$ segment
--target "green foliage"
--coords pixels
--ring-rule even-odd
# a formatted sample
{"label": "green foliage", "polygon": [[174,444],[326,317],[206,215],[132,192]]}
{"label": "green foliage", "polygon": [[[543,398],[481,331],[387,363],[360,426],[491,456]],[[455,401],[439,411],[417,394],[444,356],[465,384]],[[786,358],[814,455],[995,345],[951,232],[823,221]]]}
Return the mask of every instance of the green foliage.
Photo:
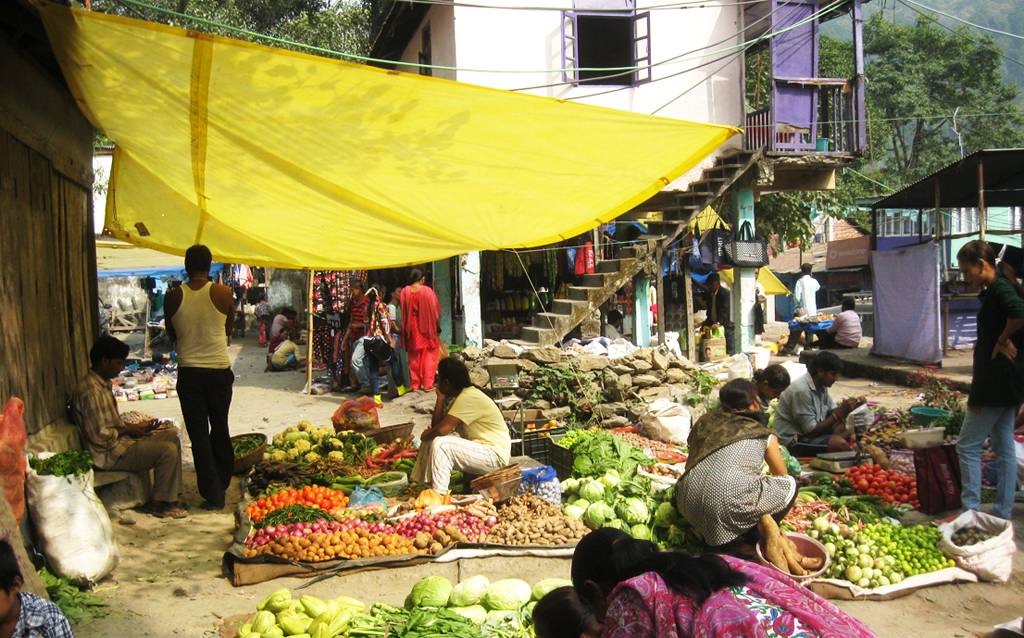
{"label": "green foliage", "polygon": [[29,465],[38,475],[67,476],[77,476],[86,474],[92,470],[92,459],[89,452],[78,450],[66,450],[43,459],[32,455],[29,459]]}
{"label": "green foliage", "polygon": [[[1002,79],[1000,71],[1002,66],[1001,50],[991,38],[965,26],[952,32],[928,19],[919,19],[914,26],[895,24],[876,14],[865,25],[865,53],[870,56],[868,98],[879,117],[894,120],[884,130],[875,132],[876,158],[899,183],[910,183],[956,160],[960,155],[958,140],[952,129],[952,115],[958,107],[963,113],[1004,113],[1016,111],[1017,90]],[[1019,146],[1024,139],[1024,115],[1002,115],[990,117],[968,117],[957,121],[966,154],[982,148]]]}
{"label": "green foliage", "polygon": [[66,579],[58,576],[43,568],[38,572],[52,602],[54,602],[73,625],[83,624],[111,614],[107,605],[101,598],[81,590]]}
{"label": "green foliage", "polygon": [[238,33],[235,29],[242,29],[263,35],[292,41],[305,45],[333,51],[364,55],[370,50],[370,20],[368,6],[354,0],[335,2],[324,0],[145,0],[150,4],[179,13],[223,24],[233,28],[220,28],[193,20],[184,20],[164,12],[114,0],[93,0],[93,10],[180,26],[234,38],[247,39],[282,48],[288,48],[313,53],[307,49]]}
{"label": "green foliage", "polygon": [[542,366],[532,373],[532,381],[526,403],[530,406],[539,400],[545,400],[556,406],[569,406],[572,410],[570,425],[586,423],[594,419],[593,406],[601,402],[604,394],[596,381],[593,373],[579,371],[573,364],[562,365]]}

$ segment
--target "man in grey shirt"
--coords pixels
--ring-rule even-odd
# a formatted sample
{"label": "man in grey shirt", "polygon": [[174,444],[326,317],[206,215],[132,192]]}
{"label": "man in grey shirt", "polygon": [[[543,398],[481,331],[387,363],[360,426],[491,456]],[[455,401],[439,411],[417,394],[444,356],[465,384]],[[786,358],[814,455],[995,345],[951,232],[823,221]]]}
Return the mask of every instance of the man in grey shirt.
{"label": "man in grey shirt", "polygon": [[832,352],[821,352],[808,364],[808,374],[791,384],[780,396],[774,419],[776,436],[795,456],[813,456],[819,453],[845,451],[850,449],[845,423],[846,417],[866,401],[862,398],[850,398],[837,405],[830,395],[828,390],[837,380],[842,368],[842,360]]}

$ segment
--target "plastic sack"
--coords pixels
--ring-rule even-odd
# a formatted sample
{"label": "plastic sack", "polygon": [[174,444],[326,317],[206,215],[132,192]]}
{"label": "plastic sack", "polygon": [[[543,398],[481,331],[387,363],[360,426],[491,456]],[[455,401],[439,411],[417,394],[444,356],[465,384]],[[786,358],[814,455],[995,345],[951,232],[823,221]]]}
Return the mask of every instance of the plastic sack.
{"label": "plastic sack", "polygon": [[337,409],[332,416],[332,422],[336,431],[349,430],[362,430],[379,428],[378,406],[372,397],[364,396],[357,399],[344,401]]}
{"label": "plastic sack", "polygon": [[749,357],[745,354],[741,353],[733,356],[728,366],[728,380],[739,379],[752,379],[753,375],[753,367]]}
{"label": "plastic sack", "polygon": [[557,505],[561,505],[561,487],[556,471],[550,466],[545,465],[534,468],[524,469],[521,475],[521,482],[518,490],[519,494],[529,493]]}
{"label": "plastic sack", "polygon": [[349,508],[370,508],[375,507],[384,508],[386,502],[382,490],[375,486],[367,488],[361,486],[357,486],[350,495],[349,504]]}
{"label": "plastic sack", "polygon": [[[942,536],[937,547],[946,555],[954,559],[958,566],[977,575],[981,580],[1007,582],[1012,572],[1012,560],[1016,550],[1012,522],[980,512],[966,511],[954,520],[939,526]],[[952,537],[958,530],[968,527],[975,527],[989,534],[995,534],[992,538],[977,544],[964,547],[953,544]]]}
{"label": "plastic sack", "polygon": [[961,504],[961,480],[958,456],[954,445],[945,445],[931,448],[913,450],[916,480],[920,505],[919,510],[927,514],[934,514],[959,508]]}
{"label": "plastic sack", "polygon": [[[94,490],[94,476],[92,471],[80,476],[41,476],[29,467],[26,480],[29,509],[44,554],[56,573],[78,583],[94,584],[107,575],[116,567],[119,557],[109,518],[103,505]],[[39,458],[51,457],[53,453],[40,453]]]}
{"label": "plastic sack", "polygon": [[847,429],[851,431],[858,427],[862,431],[875,422],[875,413],[865,404],[855,409],[847,416],[846,423]]}
{"label": "plastic sack", "polygon": [[658,399],[648,405],[641,417],[641,423],[644,435],[655,440],[675,445],[685,445],[691,428],[691,414],[688,408],[668,399]]}
{"label": "plastic sack", "polygon": [[7,403],[0,417],[0,471],[5,495],[16,521],[20,522],[24,514],[25,508],[24,486],[25,482],[26,460],[24,453],[27,437],[23,419],[25,407],[23,401],[13,396]]}

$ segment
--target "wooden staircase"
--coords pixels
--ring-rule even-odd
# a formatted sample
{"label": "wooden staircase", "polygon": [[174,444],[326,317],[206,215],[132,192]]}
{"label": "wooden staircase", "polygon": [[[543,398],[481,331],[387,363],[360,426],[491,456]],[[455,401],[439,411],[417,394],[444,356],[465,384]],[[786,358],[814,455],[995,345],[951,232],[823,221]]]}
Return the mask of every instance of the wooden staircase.
{"label": "wooden staircase", "polygon": [[532,345],[555,345],[561,342],[562,338],[585,320],[594,309],[602,305],[644,268],[645,263],[651,259],[653,252],[646,245],[636,244],[619,250],[619,258],[597,261],[594,274],[583,275],[581,285],[568,287],[567,298],[555,298],[548,311],[534,314],[531,325],[522,328],[520,337],[522,341]]}
{"label": "wooden staircase", "polygon": [[[534,314],[531,325],[521,329],[520,340],[530,345],[556,345],[571,331],[578,326],[635,276],[654,258],[653,240],[648,245],[640,244],[622,248],[617,259],[597,261],[595,274],[585,275],[580,285],[568,287],[568,298],[556,298],[547,311]],[[650,234],[662,236],[659,240],[664,248],[686,231],[691,218],[725,195],[730,188],[756,166],[761,157],[761,151],[741,150],[726,150],[719,156],[714,165],[704,170],[700,178],[690,184],[686,191],[662,191],[623,217],[647,223]]]}

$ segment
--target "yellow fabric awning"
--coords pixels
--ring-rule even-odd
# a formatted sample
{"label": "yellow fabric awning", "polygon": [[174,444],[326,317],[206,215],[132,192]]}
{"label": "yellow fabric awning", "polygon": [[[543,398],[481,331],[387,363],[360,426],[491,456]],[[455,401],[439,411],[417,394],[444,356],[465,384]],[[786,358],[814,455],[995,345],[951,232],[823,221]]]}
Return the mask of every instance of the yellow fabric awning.
{"label": "yellow fabric awning", "polygon": [[[730,225],[723,220],[713,208],[709,206],[692,218],[689,225],[690,232],[697,228],[704,232],[717,224],[721,224],[725,229],[730,229]],[[788,289],[769,268],[763,267],[758,270],[758,282],[762,284],[767,295],[787,295],[791,293]],[[733,284],[733,272],[731,268],[719,272],[720,278],[730,286]]]}
{"label": "yellow fabric awning", "polygon": [[217,261],[290,268],[359,269],[419,263],[475,250],[537,246],[568,238],[610,220],[652,196],[737,132],[735,128],[674,120],[464,84],[323,58],[131,19],[42,3],[40,10],[53,48],[83,113],[116,144],[106,215],[107,232],[124,241],[180,255],[193,242],[209,245]]}

